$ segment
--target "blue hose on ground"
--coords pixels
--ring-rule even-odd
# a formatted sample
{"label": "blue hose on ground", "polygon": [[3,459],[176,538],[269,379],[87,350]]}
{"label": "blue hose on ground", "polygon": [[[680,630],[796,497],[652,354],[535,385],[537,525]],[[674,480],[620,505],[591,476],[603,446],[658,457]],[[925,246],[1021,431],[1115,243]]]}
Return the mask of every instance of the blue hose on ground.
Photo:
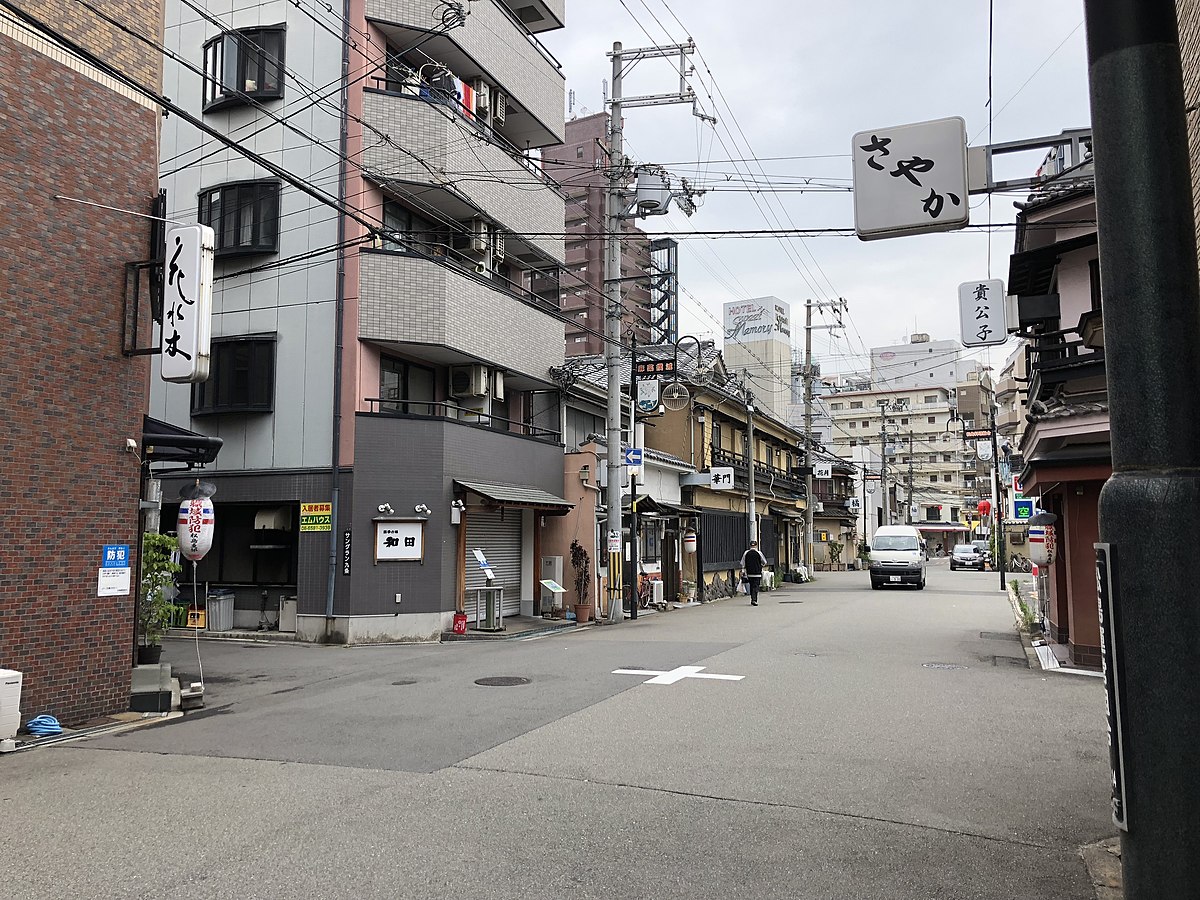
{"label": "blue hose on ground", "polygon": [[38,736],[52,736],[62,734],[62,727],[55,717],[48,715],[40,715],[30,720],[26,724],[26,730],[31,734]]}

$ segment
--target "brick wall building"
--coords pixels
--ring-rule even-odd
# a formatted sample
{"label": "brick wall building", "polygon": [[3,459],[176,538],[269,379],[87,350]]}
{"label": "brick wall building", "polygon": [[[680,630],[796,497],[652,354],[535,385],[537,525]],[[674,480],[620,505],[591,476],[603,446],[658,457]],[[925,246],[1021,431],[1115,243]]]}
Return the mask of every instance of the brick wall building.
{"label": "brick wall building", "polygon": [[[155,151],[159,113],[152,105],[20,18],[0,10],[0,169],[5,175],[0,201],[0,250],[6,274],[0,281],[0,349],[6,376],[0,389],[0,410],[5,424],[0,489],[8,545],[0,556],[0,666],[24,672],[23,720],[47,712],[70,724],[128,708],[134,596],[97,597],[97,571],[103,544],[126,544],[136,551],[139,463],[126,449],[126,438],[139,438],[147,397],[146,361],[122,355],[125,264],[148,257],[149,223],[143,218],[57,198],[57,194],[117,209],[147,212],[157,187]],[[160,55],[114,30],[78,4],[45,0],[23,5],[40,21],[156,91],[159,87]],[[161,29],[161,6],[156,3],[110,2],[104,9],[142,34],[157,35]]]}

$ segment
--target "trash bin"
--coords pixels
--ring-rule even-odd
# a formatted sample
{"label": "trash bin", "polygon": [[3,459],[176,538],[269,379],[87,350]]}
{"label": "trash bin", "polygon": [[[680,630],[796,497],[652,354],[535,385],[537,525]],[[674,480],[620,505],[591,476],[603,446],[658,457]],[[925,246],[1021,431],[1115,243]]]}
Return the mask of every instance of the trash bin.
{"label": "trash bin", "polygon": [[206,601],[207,619],[207,630],[216,632],[231,631],[233,627],[235,592],[231,589],[213,589],[208,592]]}

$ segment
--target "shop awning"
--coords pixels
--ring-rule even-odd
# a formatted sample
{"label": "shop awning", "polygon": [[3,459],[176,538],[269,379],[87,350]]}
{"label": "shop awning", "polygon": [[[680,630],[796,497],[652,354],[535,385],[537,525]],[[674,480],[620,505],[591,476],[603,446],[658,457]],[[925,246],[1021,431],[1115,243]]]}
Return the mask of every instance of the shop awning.
{"label": "shop awning", "polygon": [[144,415],[142,439],[143,459],[147,462],[174,462],[185,463],[189,466],[206,464],[214,462],[223,444],[222,438],[205,435]]}
{"label": "shop awning", "polygon": [[536,509],[552,515],[561,515],[567,513],[575,505],[540,488],[515,484],[468,482],[455,480],[455,486],[475,494],[497,505]]}
{"label": "shop awning", "polygon": [[[700,510],[694,507],[677,504],[655,498],[648,494],[637,495],[637,508],[639,514],[648,514],[666,517],[687,516],[695,516],[700,514]],[[622,508],[627,511],[630,507],[630,495],[622,495]]]}
{"label": "shop awning", "polygon": [[914,523],[913,527],[919,531],[942,532],[968,532],[970,529],[963,525],[954,523],[921,524]]}

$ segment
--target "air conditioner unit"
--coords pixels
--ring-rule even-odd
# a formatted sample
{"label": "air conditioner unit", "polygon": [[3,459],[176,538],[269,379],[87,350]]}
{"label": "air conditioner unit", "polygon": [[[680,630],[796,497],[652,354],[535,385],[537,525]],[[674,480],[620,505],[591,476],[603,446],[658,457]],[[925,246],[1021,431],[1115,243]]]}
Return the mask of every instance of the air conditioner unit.
{"label": "air conditioner unit", "polygon": [[504,92],[498,89],[494,89],[491,100],[491,113],[494,124],[503,125],[505,121],[507,98]]}
{"label": "air conditioner unit", "polygon": [[491,90],[488,84],[481,78],[471,80],[471,85],[474,95],[475,113],[486,117],[489,111]]}
{"label": "air conditioner unit", "polygon": [[496,262],[502,262],[505,257],[506,243],[505,234],[498,229],[494,229],[492,236],[492,249],[493,257]]}
{"label": "air conditioner unit", "polygon": [[505,376],[503,371],[496,369],[493,373],[493,396],[496,400],[503,401],[505,398]]}
{"label": "air conditioner unit", "polygon": [[468,366],[456,366],[450,368],[450,394],[455,397],[482,397],[487,395],[488,389],[488,377],[489,373],[487,367],[482,365],[472,365]]}
{"label": "air conditioner unit", "polygon": [[481,218],[472,219],[470,229],[471,239],[470,250],[479,253],[487,253],[490,243],[490,232],[488,223]]}

